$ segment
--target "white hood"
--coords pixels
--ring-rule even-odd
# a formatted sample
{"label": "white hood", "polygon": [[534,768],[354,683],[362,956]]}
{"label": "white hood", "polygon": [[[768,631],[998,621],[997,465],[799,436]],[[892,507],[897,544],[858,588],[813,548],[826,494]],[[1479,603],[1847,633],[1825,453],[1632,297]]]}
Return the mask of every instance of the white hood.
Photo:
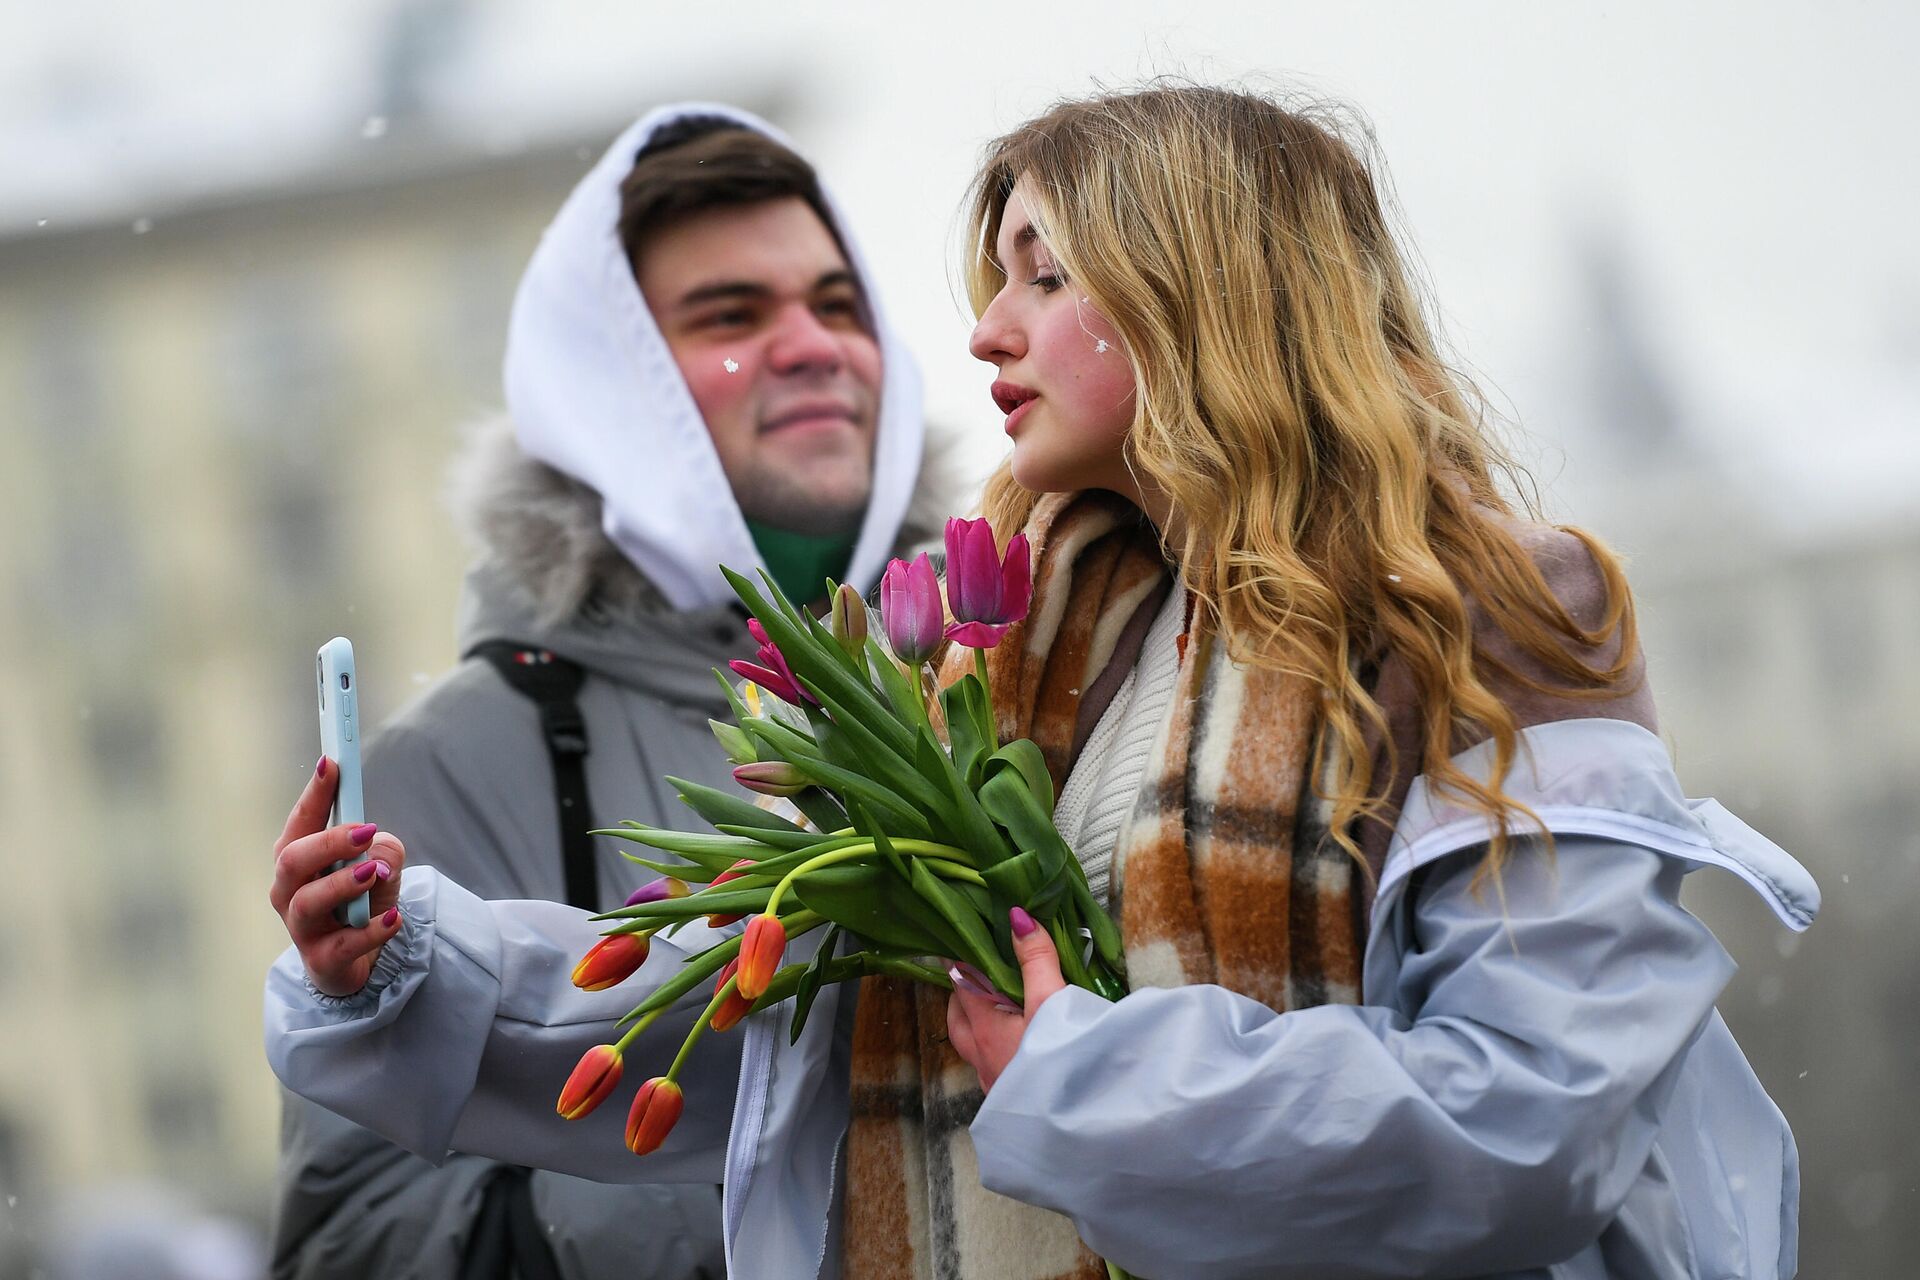
{"label": "white hood", "polygon": [[[635,281],[618,233],[620,186],[655,131],[686,116],[725,118],[792,148],[792,142],[767,123],[733,106],[681,102],[650,113],[624,132],[574,190],[544,234],[515,295],[504,362],[504,393],[521,449],[600,493],[606,535],[678,611],[712,607],[735,599],[718,566],[749,572],[764,567],[700,414]],[[869,300],[883,361],[883,383],[876,437],[872,495],[845,578],[865,594],[878,582],[907,510],[921,462],[924,430],[919,370],[887,321],[878,288],[843,213],[822,186],[835,229]]]}

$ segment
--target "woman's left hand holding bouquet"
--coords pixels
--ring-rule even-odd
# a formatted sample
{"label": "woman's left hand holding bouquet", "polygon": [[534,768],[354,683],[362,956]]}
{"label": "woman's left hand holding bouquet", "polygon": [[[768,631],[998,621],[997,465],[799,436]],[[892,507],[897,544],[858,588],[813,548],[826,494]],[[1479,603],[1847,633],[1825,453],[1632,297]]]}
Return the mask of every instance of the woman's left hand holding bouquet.
{"label": "woman's left hand holding bouquet", "polygon": [[990,1091],[1018,1050],[1028,1024],[1044,1002],[1066,986],[1057,951],[1051,939],[1024,910],[1016,907],[1011,912],[1013,947],[1020,966],[1024,989],[1024,1010],[1008,1010],[1003,999],[960,970],[947,1009],[948,1036],[955,1050],[979,1075],[983,1091]]}

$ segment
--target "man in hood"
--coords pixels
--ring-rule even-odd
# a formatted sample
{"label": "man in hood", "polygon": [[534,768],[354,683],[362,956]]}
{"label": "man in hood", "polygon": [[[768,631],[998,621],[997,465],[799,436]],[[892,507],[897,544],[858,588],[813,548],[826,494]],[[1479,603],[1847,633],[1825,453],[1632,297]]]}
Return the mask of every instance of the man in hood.
{"label": "man in hood", "polygon": [[[567,833],[632,817],[655,826],[699,827],[662,781],[664,774],[731,786],[729,764],[706,726],[727,709],[711,671],[754,647],[718,565],[768,571],[795,600],[820,600],[828,576],[869,591],[892,555],[935,542],[948,505],[925,470],[917,372],[885,321],[848,227],[805,162],[765,123],[729,107],[691,104],[656,110],[627,131],[576,188],[544,235],[515,297],[504,366],[509,425],[481,432],[456,471],[454,502],[480,552],[466,580],[458,629],[463,660],[371,740],[364,769],[368,817],[407,839],[410,862],[436,866],[484,897],[565,899],[609,910],[652,877],[601,839],[564,869]],[[716,1186],[614,1187],[455,1154],[436,1167],[289,1093],[285,1105],[274,1267],[276,1276],[720,1278],[724,1273]],[[514,664],[578,674],[575,724],[527,691]],[[528,1108],[550,1107],[562,1080],[529,1085]]]}

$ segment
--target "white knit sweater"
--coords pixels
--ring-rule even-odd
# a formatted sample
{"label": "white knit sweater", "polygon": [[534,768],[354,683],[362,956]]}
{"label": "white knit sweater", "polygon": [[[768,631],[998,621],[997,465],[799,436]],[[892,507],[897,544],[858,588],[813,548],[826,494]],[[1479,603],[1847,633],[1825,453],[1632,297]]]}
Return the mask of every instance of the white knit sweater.
{"label": "white knit sweater", "polygon": [[1156,738],[1162,726],[1175,689],[1179,662],[1177,641],[1184,618],[1185,592],[1177,580],[1146,634],[1137,661],[1094,727],[1063,787],[1055,807],[1055,824],[1084,867],[1093,896],[1104,905],[1109,904],[1113,855],[1140,788]]}

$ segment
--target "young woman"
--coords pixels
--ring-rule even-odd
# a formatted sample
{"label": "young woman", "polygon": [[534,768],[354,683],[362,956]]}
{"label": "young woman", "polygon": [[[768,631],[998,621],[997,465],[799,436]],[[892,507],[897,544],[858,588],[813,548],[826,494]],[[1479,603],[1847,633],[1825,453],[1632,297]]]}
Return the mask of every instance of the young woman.
{"label": "young woman", "polygon": [[595,927],[558,905],[482,903],[429,871],[379,882],[390,923],[335,931],[325,911],[362,887],[324,867],[353,845],[351,831],[322,831],[327,780],[308,787],[279,846],[274,896],[296,942],[268,980],[268,1054],[289,1085],[427,1155],[458,1148],[612,1180],[725,1178],[730,1265],[738,1276],[1102,1275],[1090,1251],[1142,1276],[1788,1276],[1796,1269],[1797,1166],[1791,1136],[1712,1007],[1733,963],[1678,898],[1687,871],[1712,864],[1742,875],[1793,928],[1810,922],[1818,892],[1797,863],[1711,802],[1685,801],[1657,736],[1618,562],[1590,536],[1529,521],[1504,499],[1468,386],[1438,356],[1364,163],[1330,126],[1259,96],[1199,87],[1159,87],[1062,105],[994,144],[975,191],[974,353],[992,365],[1014,452],[984,502],[1003,538],[1023,526],[1037,549],[1032,612],[991,657],[1005,729],[1034,737],[1061,783],[1056,819],[1122,923],[1132,993],[1114,1004],[1061,984],[1043,933],[1019,938],[1027,1005],[878,984],[826,993],[797,1045],[778,1016],[702,1042],[701,1080],[667,1146],[641,1161],[618,1151],[616,1115],[564,1126],[545,1103],[576,1057],[685,954],[667,942],[630,985],[589,995],[565,981]]}

